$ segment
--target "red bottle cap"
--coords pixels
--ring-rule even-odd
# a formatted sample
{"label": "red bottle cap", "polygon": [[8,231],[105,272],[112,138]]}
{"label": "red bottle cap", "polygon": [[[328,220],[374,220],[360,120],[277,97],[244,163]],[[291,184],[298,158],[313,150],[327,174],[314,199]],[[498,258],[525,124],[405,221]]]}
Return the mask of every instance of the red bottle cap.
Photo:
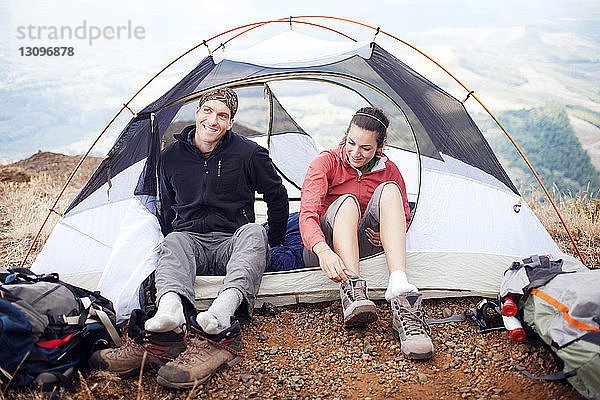
{"label": "red bottle cap", "polygon": [[509,338],[514,341],[517,342],[521,342],[525,340],[526,336],[526,334],[523,328],[519,328],[509,331]]}
{"label": "red bottle cap", "polygon": [[508,300],[504,302],[502,306],[501,313],[505,316],[509,317],[514,316],[516,315],[518,310],[517,305],[513,302]]}

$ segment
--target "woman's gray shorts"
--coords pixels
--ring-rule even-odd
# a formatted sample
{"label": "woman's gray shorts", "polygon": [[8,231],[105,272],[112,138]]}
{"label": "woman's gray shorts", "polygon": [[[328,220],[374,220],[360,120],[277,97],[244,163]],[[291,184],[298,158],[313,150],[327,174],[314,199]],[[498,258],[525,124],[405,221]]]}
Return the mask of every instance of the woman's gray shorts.
{"label": "woman's gray shorts", "polygon": [[[394,184],[400,189],[397,183],[392,181],[388,181],[380,184],[375,190],[367,206],[364,214],[360,218],[357,231],[359,251],[359,257],[363,258],[383,252],[383,248],[379,246],[375,246],[370,243],[365,232],[366,228],[370,228],[379,233],[380,209],[380,202],[383,189],[386,184]],[[354,201],[361,212],[357,198],[352,194],[344,194],[339,197],[330,205],[325,213],[321,217],[320,224],[329,248],[333,248],[333,226],[336,215],[343,202],[350,198]],[[319,266],[318,258],[310,249],[303,248],[303,258],[306,266]]]}

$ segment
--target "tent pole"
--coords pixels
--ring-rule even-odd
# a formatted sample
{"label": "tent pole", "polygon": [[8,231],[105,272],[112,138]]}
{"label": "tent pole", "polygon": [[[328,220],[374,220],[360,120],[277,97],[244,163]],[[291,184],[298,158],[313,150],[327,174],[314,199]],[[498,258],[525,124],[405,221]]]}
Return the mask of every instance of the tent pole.
{"label": "tent pole", "polygon": [[474,93],[472,96],[486,111],[493,119],[496,123],[506,135],[522,157],[534,175],[552,206],[560,220],[568,235],[581,261],[584,262],[584,260],[576,243],[555,203],[533,167],[525,155],[517,144],[508,132],[503,126],[497,119],[487,108],[479,99]]}
{"label": "tent pole", "polygon": [[[179,60],[199,47],[204,45],[208,47],[207,43],[221,36],[241,29],[248,28],[241,33],[239,33],[225,42],[226,43],[246,32],[258,27],[274,22],[290,21],[289,17],[282,19],[258,22],[242,25],[225,31],[213,36],[210,38],[201,42],[183,53],[170,62],[145,83],[121,108],[113,117],[100,133],[86,152],[81,158],[70,174],[37,232],[34,238],[21,262],[20,267],[24,267],[26,262],[51,215],[63,194],[77,172],[93,148],[103,135],[125,108],[129,109],[129,105],[138,94],[143,90],[156,78],[163,72]],[[330,30],[346,37],[356,42],[356,40],[336,30],[317,24],[305,22],[298,22],[308,25],[316,26],[321,28]],[[211,53],[209,48],[209,55]]]}
{"label": "tent pole", "polygon": [[223,32],[214,36],[207,40],[205,40],[181,54],[169,63],[152,77],[128,100],[114,116],[100,133],[86,152],[81,158],[74,168],[67,179],[40,227],[21,262],[20,267],[24,267],[31,252],[40,236],[42,231],[63,194],[82,164],[88,156],[92,149],[111,125],[121,113],[124,109],[128,107],[131,101],[157,77],[168,68],[185,56],[199,47],[216,38],[233,31],[245,28],[245,27],[259,25],[265,23],[253,23],[237,27]]}
{"label": "tent pole", "polygon": [[[362,26],[383,33],[392,38],[406,45],[421,54],[440,68],[450,76],[471,95],[472,93],[463,83],[439,63],[422,51],[409,43],[395,36],[380,29],[354,20],[339,17],[327,16],[305,15],[307,16],[286,17],[274,20],[264,21],[242,25],[225,31],[205,40],[181,54],[159,71],[132,96],[115,115],[101,132],[85,154],[82,157],[71,173],[48,213],[44,221],[38,231],[21,263],[21,267],[25,266],[26,261],[56,205],[74,176],[95,145],[108,128],[126,107],[128,108],[129,103],[159,75],[176,62],[194,50],[201,46],[206,46],[209,51],[209,55],[212,53],[208,47],[207,43],[221,36],[241,29],[248,28],[242,32],[237,34],[230,38],[220,45],[221,46],[249,31],[268,24],[278,22],[288,22],[291,24],[293,19],[297,19],[294,22],[317,27],[331,31],[341,35],[355,42],[357,41],[349,36],[332,28],[323,25],[297,20],[302,18],[316,18],[337,20]],[[473,96],[492,118],[509,138],[533,173],[552,205],[568,235],[581,261],[583,262],[583,258],[566,224],[554,202],[533,167],[527,159],[516,143],[497,119],[474,94]]]}
{"label": "tent pole", "polygon": [[294,18],[324,18],[337,20],[356,24],[376,31],[381,32],[413,49],[432,62],[451,77],[472,96],[484,109],[506,135],[524,160],[531,171],[534,175],[552,206],[571,241],[577,254],[583,263],[584,259],[572,235],[555,203],[532,165],[514,140],[507,131],[493,114],[474,93],[468,88],[456,77],[445,68],[441,64],[425,53],[413,45],[391,34],[380,29],[366,24],[348,19],[329,16],[298,16]]}

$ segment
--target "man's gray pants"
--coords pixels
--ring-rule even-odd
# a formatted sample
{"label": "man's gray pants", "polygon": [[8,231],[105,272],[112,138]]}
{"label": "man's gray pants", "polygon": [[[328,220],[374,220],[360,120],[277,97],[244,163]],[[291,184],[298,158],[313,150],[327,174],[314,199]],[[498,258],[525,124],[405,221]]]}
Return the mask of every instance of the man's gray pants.
{"label": "man's gray pants", "polygon": [[224,275],[223,284],[219,292],[232,288],[238,289],[243,295],[247,308],[248,316],[251,316],[256,298],[269,258],[268,241],[265,229],[260,224],[250,223],[240,227],[232,234],[220,232],[205,233],[201,234],[192,232],[173,232],[168,234],[163,241],[155,275],[158,302],[165,293],[173,291],[184,297],[193,305],[195,301],[194,283],[196,275]]}

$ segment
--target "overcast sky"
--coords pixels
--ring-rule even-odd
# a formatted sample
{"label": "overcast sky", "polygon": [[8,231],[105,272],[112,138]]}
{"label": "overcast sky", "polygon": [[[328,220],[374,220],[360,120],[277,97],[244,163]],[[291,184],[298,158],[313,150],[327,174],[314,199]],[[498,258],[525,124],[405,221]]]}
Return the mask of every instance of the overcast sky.
{"label": "overcast sky", "polygon": [[[295,15],[330,15],[354,19],[383,29],[426,49],[435,49],[435,45],[468,46],[471,41],[492,47],[503,39],[501,33],[504,29],[534,27],[550,32],[568,32],[586,40],[600,42],[600,4],[597,0],[583,1],[480,1],[405,1],[389,0],[368,2],[305,0],[287,5],[280,1],[206,1],[172,2],[146,1],[54,1],[8,0],[0,4],[0,94],[3,106],[0,112],[0,162],[26,156],[38,150],[81,153],[120,107],[139,87],[168,62],[189,48],[223,30],[243,24]],[[65,26],[75,29],[84,23],[89,27],[105,28],[131,25],[138,30],[138,37],[125,37],[110,40],[101,38],[89,43],[89,36],[85,39],[39,40],[36,29],[29,31],[28,26],[45,27],[42,33],[47,35],[53,27]],[[207,53],[199,49],[132,104],[135,109],[142,108],[174,83]],[[26,57],[20,55],[20,47],[49,46],[73,47],[75,55],[56,57]],[[103,152],[110,147],[110,142],[131,116],[123,115],[98,151]],[[346,30],[362,40],[372,40],[372,32],[346,26]],[[248,37],[248,42],[257,41],[270,32],[266,30]],[[491,30],[496,33],[485,36],[478,33]],[[440,59],[452,58],[440,50]],[[447,37],[448,43],[439,43]]]}

